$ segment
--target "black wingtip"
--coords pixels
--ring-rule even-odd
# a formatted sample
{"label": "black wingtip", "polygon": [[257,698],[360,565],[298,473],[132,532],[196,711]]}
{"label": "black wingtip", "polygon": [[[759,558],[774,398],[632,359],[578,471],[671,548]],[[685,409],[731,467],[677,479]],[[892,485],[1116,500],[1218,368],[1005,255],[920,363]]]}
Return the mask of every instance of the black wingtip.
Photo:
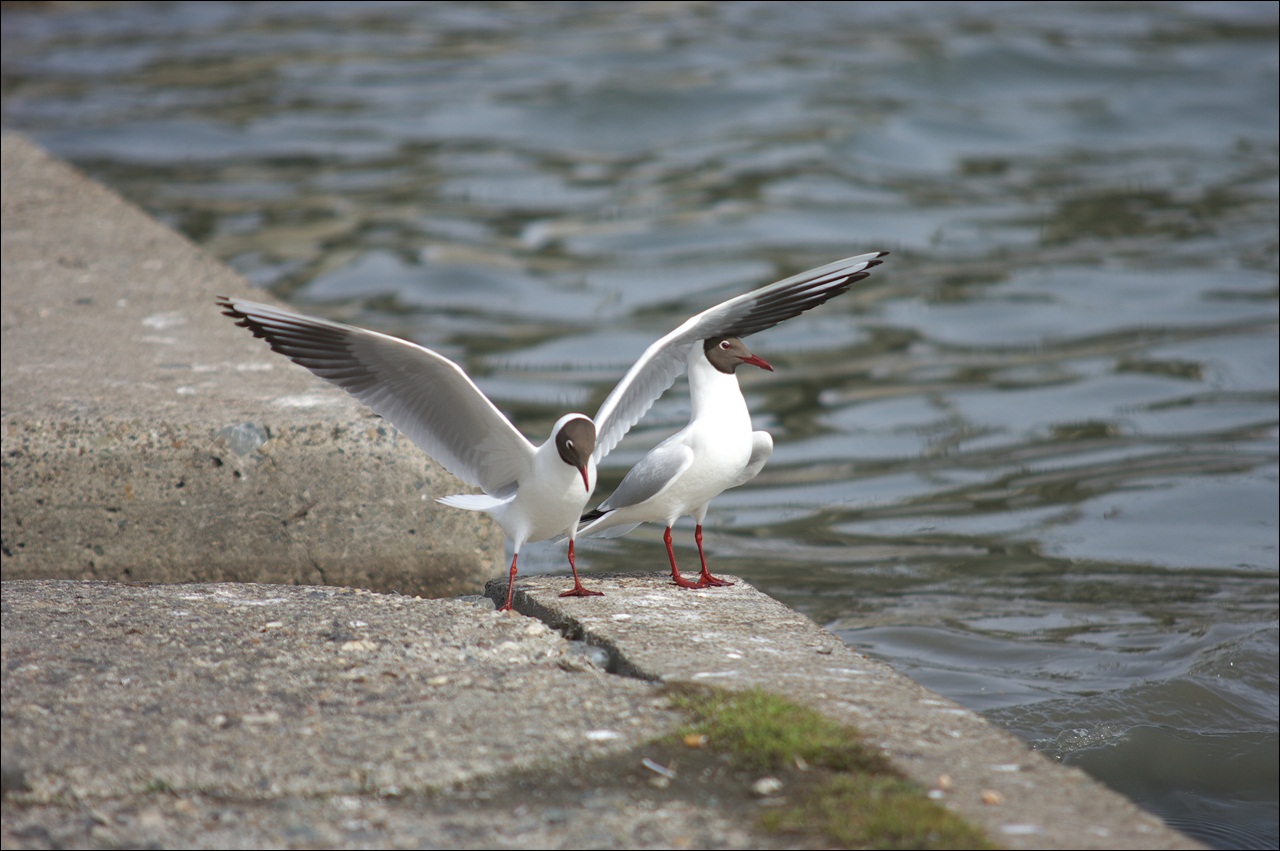
{"label": "black wingtip", "polygon": [[237,320],[247,320],[247,315],[236,308],[233,301],[230,297],[220,295],[215,297],[215,301],[223,314]]}
{"label": "black wingtip", "polygon": [[237,308],[231,298],[219,295],[216,300],[224,315],[232,319],[237,327],[245,328],[256,338],[265,340],[273,351],[292,358],[292,354],[281,345],[277,335],[272,333],[270,329],[252,315]]}

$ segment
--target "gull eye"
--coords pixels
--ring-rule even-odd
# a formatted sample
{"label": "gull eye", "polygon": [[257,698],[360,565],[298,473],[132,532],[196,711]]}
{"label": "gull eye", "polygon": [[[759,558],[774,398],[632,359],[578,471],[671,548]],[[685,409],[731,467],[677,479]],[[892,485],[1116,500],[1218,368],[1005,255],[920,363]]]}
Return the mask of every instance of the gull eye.
{"label": "gull eye", "polygon": [[571,439],[567,439],[565,443],[566,447],[570,448],[574,448],[574,443]]}
{"label": "gull eye", "polygon": [[718,346],[723,350],[729,350],[731,347],[731,343],[727,340],[723,340]]}

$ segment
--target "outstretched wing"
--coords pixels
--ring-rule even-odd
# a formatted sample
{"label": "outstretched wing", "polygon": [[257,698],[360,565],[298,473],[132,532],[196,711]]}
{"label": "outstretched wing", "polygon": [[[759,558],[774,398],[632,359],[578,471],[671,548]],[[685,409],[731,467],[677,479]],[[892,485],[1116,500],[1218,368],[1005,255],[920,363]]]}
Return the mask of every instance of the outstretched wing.
{"label": "outstretched wing", "polygon": [[791,277],[726,301],[696,315],[650,346],[607,397],[594,418],[597,429],[595,460],[599,463],[685,369],[690,348],[701,340],[723,336],[743,337],[766,329],[821,304],[846,291],[855,283],[865,278],[888,252],[874,252],[841,260]]}
{"label": "outstretched wing", "polygon": [[242,299],[218,297],[223,312],[279,353],[343,389],[397,427],[424,451],[460,479],[496,497],[508,497],[532,463],[535,447],[521,435],[457,364],[435,352],[402,339]]}

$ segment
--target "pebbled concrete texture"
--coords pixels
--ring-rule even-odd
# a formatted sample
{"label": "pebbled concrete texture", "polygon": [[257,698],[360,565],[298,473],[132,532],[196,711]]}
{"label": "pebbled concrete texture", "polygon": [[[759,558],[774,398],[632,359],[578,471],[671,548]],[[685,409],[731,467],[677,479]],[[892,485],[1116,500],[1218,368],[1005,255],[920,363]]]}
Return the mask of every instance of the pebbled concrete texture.
{"label": "pebbled concrete texture", "polygon": [[[771,691],[858,729],[895,767],[945,805],[986,830],[993,841],[1008,848],[1181,848],[1200,847],[1077,769],[1053,762],[972,712],[846,646],[839,638],[734,576],[732,587],[683,592],[654,574],[610,575],[607,595],[592,607],[559,599],[562,581],[541,577],[518,582],[517,610],[608,652],[611,670],[662,683],[700,683],[733,690],[756,688]],[[502,583],[492,583],[488,593],[497,594]]]}
{"label": "pebbled concrete texture", "polygon": [[[683,721],[663,692],[670,683],[710,683],[732,689],[761,686],[855,726],[903,772],[1006,848],[1202,848],[1079,771],[1051,762],[977,716],[848,648],[832,635],[740,580],[731,588],[686,592],[652,574],[603,576],[604,598],[560,598],[562,576],[517,580],[516,613],[498,613],[489,599],[430,600],[349,589],[233,583],[154,585],[44,580],[7,582],[1,604],[5,800],[0,825],[4,847],[494,847],[803,848],[797,838],[763,833],[756,820],[770,804],[750,791],[759,775],[731,772],[713,758],[667,743]],[[674,784],[660,783],[652,763],[673,772]],[[506,593],[499,579],[488,587],[492,598]]]}
{"label": "pebbled concrete texture", "polygon": [[433,497],[467,490],[396,431],[346,395],[278,356],[220,314],[213,300],[217,294],[249,292],[248,283],[183,238],[17,135],[3,135],[2,374],[3,578],[66,578],[177,581],[209,580],[347,585],[428,596],[477,593],[504,563],[502,531],[485,517],[438,506]]}
{"label": "pebbled concrete texture", "polygon": [[3,592],[0,601],[3,779],[0,839],[4,848],[102,847],[789,848],[804,841],[761,833],[755,817],[770,805],[751,791],[756,778],[671,738],[683,719],[668,702],[665,687],[685,683],[766,688],[855,726],[905,774],[1009,848],[1201,848],[1082,773],[1053,763],[967,710],[848,648],[838,638],[740,580],[731,588],[683,591],[658,574],[596,576],[603,598],[561,598],[565,577],[518,578],[514,613],[496,613],[492,600],[506,593],[501,531],[473,513],[444,509],[429,499],[460,486],[389,426],[236,328],[212,306],[214,293],[246,291],[244,282],[184,240],[18,136],[3,136]]}
{"label": "pebbled concrete texture", "polygon": [[[644,822],[622,808],[613,827],[597,826],[600,804],[531,818],[500,801],[468,808],[496,779],[540,765],[604,761],[674,729],[678,719],[653,683],[610,675],[540,621],[496,611],[489,600],[428,600],[345,589],[242,584],[144,585],[89,582],[6,582],[3,603],[3,747],[7,789],[0,831],[5,847],[226,847],[403,846],[455,847],[447,837],[469,836],[475,847],[518,847],[533,836],[549,836],[538,848],[629,844]],[[688,825],[702,846],[721,831],[747,848],[751,834],[722,817],[703,826],[691,822],[704,808],[688,807]]]}

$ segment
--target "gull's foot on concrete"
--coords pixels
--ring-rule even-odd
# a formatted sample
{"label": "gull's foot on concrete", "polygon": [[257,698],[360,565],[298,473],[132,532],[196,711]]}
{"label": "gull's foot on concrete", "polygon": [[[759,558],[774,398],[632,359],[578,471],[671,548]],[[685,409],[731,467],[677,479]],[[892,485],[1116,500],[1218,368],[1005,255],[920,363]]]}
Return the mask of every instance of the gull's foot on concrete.
{"label": "gull's foot on concrete", "polygon": [[577,582],[573,588],[564,592],[560,593],[559,597],[583,597],[604,596],[603,592],[589,590]]}
{"label": "gull's foot on concrete", "polygon": [[715,577],[704,570],[700,576],[697,585],[699,587],[725,587],[734,585],[735,583]]}

